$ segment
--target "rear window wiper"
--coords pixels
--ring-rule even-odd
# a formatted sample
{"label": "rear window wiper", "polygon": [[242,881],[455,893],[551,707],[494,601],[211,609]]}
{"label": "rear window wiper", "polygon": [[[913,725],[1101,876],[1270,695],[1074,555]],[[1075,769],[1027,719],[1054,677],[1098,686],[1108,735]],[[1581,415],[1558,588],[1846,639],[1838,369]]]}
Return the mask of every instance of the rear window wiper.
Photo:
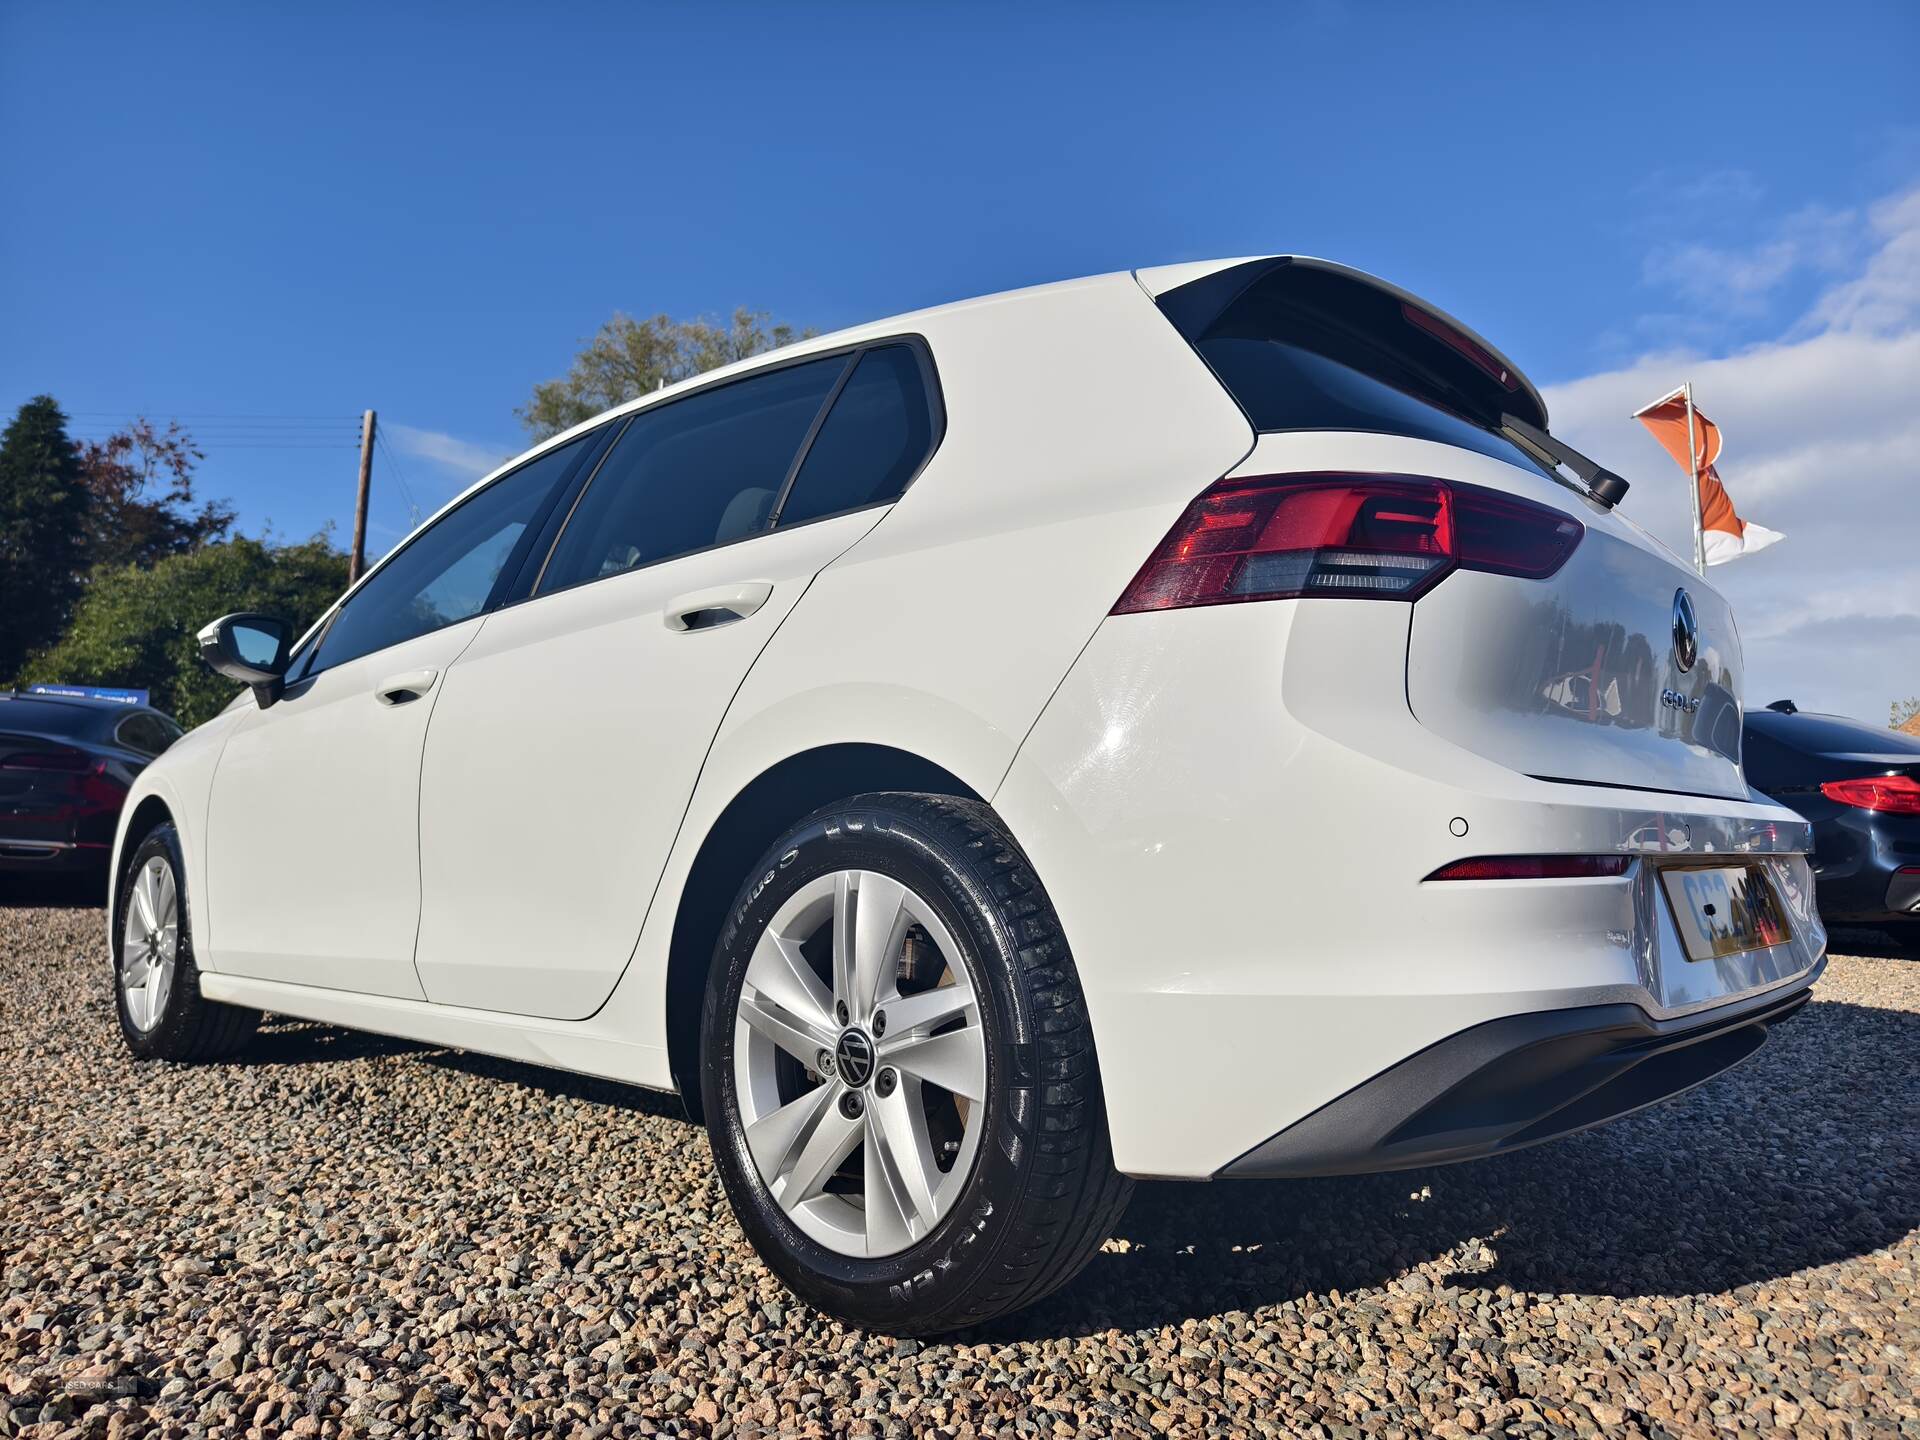
{"label": "rear window wiper", "polygon": [[1589,496],[1597,502],[1611,508],[1617,505],[1630,489],[1630,482],[1587,457],[1543,430],[1511,414],[1501,414],[1501,429],[1511,439],[1555,468],[1563,465],[1583,483]]}

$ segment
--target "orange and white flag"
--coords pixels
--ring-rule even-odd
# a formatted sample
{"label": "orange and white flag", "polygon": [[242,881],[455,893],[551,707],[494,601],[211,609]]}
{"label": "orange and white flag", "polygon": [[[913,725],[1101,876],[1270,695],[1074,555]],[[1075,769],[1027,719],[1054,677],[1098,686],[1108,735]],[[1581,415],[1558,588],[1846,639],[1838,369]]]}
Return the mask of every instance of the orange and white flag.
{"label": "orange and white flag", "polygon": [[[1720,429],[1695,406],[1690,406],[1685,386],[1635,414],[1640,421],[1698,485],[1704,557],[1707,565],[1720,564],[1757,551],[1785,538],[1780,533],[1743,520],[1735,510],[1715,467],[1723,449]],[[1693,455],[1689,455],[1691,437]]]}

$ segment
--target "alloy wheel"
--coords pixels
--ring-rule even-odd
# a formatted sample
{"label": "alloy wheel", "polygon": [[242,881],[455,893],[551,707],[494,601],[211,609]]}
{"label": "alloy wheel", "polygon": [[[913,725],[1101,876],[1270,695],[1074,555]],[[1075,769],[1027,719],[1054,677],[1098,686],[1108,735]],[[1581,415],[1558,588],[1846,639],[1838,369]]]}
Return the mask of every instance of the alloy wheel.
{"label": "alloy wheel", "polygon": [[164,1015],[175,981],[178,953],[179,891],[170,865],[163,856],[155,855],[147,859],[131,882],[123,933],[120,984],[128,1016],[136,1028],[151,1032]]}
{"label": "alloy wheel", "polygon": [[760,936],[746,969],[734,1019],[734,1068],[742,1128],[760,1178],[784,1213],[809,1237],[843,1255],[872,1258],[898,1253],[923,1239],[947,1215],[966,1183],[984,1126],[987,1056],[979,1002],[964,954],[934,909],[916,892],[878,871],[846,870],[819,877],[789,896]]}

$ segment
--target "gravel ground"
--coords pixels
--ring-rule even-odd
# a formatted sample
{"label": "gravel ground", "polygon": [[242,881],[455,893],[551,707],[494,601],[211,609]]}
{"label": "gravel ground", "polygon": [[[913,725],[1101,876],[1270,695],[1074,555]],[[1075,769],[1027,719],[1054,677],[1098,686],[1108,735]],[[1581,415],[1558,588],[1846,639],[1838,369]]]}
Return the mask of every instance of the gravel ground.
{"label": "gravel ground", "polygon": [[271,1023],[242,1063],[196,1068],[133,1065],[115,1034],[96,909],[0,909],[0,1435],[1003,1435],[1685,1435],[1710,1433],[1920,1436],[1920,962],[1894,954],[1835,960],[1815,1002],[1749,1064],[1672,1104],[1589,1135],[1479,1165],[1349,1181],[1142,1186],[1117,1235],[1076,1283],[1038,1308],[950,1343],[909,1343],[853,1331],[789,1298],[744,1243],[719,1192],[704,1138],[665,1099],[561,1074],[294,1023]]}

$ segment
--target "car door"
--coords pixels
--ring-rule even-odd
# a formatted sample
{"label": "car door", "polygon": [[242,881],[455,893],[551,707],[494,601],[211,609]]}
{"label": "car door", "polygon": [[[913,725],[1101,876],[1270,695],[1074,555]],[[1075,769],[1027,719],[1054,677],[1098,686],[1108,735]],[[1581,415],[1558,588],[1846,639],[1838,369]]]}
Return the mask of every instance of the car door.
{"label": "car door", "polygon": [[215,769],[207,824],[208,912],[214,969],[224,973],[390,996],[424,998],[412,963],[419,911],[417,810],[421,752],[439,687],[453,661],[477,636],[494,592],[518,564],[581,450],[578,441],[547,453],[474,494],[405,544],[345,600],[315,644],[298,661],[279,701],[261,710],[251,698]]}
{"label": "car door", "polygon": [[817,572],[869,530],[932,450],[937,416],[922,353],[905,345],[784,365],[637,413],[586,486],[527,600],[499,610],[449,673],[427,744],[421,799],[423,903],[417,964],[428,997],[437,1002],[553,1018],[583,1018],[605,1001],[629,959],[712,737],[746,672]]}

